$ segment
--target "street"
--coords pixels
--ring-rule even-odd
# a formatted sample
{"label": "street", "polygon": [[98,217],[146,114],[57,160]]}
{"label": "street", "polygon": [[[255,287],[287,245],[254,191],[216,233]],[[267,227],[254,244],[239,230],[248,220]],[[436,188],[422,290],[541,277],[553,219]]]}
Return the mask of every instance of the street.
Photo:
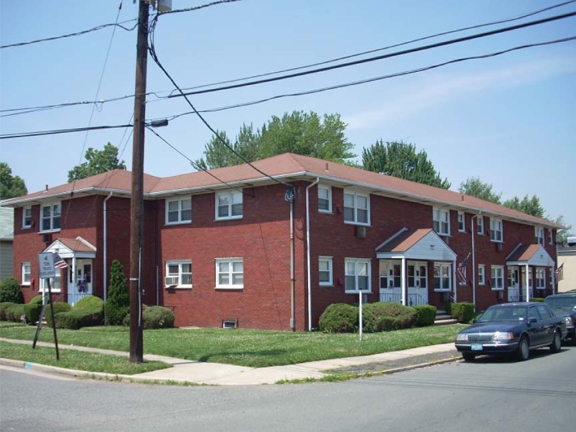
{"label": "street", "polygon": [[127,384],[107,382],[71,380],[33,374],[22,370],[0,369],[0,431],[59,431],[63,430],[120,431],[340,431],[491,431],[553,432],[573,430],[576,423],[576,347],[564,347],[559,354],[550,354],[547,349],[533,352],[530,359],[522,363],[503,359],[479,358],[473,363],[457,362],[384,376],[333,383],[239,387],[189,387]]}

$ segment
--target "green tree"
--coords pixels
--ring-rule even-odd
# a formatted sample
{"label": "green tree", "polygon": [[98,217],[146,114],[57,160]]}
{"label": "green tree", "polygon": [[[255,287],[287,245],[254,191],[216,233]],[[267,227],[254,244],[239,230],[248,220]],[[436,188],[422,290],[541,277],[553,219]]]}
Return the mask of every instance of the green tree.
{"label": "green tree", "polygon": [[110,325],[115,325],[122,324],[123,320],[129,311],[129,294],[127,284],[127,279],[123,270],[123,266],[119,260],[115,259],[112,263],[110,270],[110,284],[107,298],[105,308],[106,323]]}
{"label": "green tree", "polygon": [[68,181],[70,182],[106,172],[116,169],[126,169],[125,162],[118,159],[118,148],[110,143],[107,143],[102,150],[97,150],[89,147],[85,154],[86,163],[84,162],[70,170],[68,176]]}
{"label": "green tree", "polygon": [[560,229],[557,231],[556,240],[557,244],[561,244],[566,242],[568,237],[570,237],[574,235],[571,231],[572,227],[572,225],[568,225],[565,223],[563,215],[561,215],[557,217],[555,221],[556,223],[565,227],[564,229]]}
{"label": "green tree", "polygon": [[479,178],[475,177],[472,177],[461,183],[459,188],[459,192],[468,195],[482,199],[497,204],[501,204],[501,197],[502,193],[498,194],[493,191],[493,186],[494,185],[482,182]]}
{"label": "green tree", "polygon": [[222,131],[219,135],[228,145],[224,144],[215,135],[205,147],[204,158],[196,161],[193,165],[200,169],[216,168],[244,163],[242,159],[234,154],[228,147],[229,146],[249,162],[255,161],[288,152],[343,163],[356,156],[352,151],[353,146],[344,135],[346,125],[337,113],[321,116],[314,112],[295,111],[291,114],[286,113],[282,117],[274,116],[260,129],[254,130],[252,125],[243,125],[233,143]]}
{"label": "green tree", "polygon": [[22,196],[27,194],[27,189],[24,180],[18,176],[13,176],[12,171],[8,164],[4,162],[0,162],[0,200],[12,198]]}
{"label": "green tree", "polygon": [[516,195],[514,198],[505,201],[503,205],[507,207],[536,217],[543,218],[545,213],[545,211],[540,202],[539,198],[534,194],[531,199],[527,194],[521,201]]}
{"label": "green tree", "polygon": [[362,158],[362,165],[363,169],[433,186],[448,189],[451,184],[447,179],[442,179],[424,150],[417,152],[415,145],[401,142],[384,142],[380,140],[373,145],[363,149]]}

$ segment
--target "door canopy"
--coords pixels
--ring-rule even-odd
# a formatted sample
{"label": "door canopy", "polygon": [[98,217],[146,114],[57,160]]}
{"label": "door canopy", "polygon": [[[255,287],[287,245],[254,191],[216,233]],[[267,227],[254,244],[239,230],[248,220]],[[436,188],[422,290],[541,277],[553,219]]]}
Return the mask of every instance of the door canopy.
{"label": "door canopy", "polygon": [[414,260],[439,261],[455,261],[457,255],[438,235],[434,230],[429,228],[423,229],[410,229],[404,228],[376,248],[377,259],[400,259],[402,258]]}
{"label": "door canopy", "polygon": [[91,244],[80,236],[79,236],[74,239],[61,238],[57,239],[43,251],[48,252],[57,253],[62,259],[73,258],[82,259],[80,258],[94,259],[96,256],[96,247]]}
{"label": "door canopy", "polygon": [[507,258],[506,265],[525,265],[543,267],[554,267],[555,265],[554,261],[542,245],[538,244],[525,245],[519,244],[511,253]]}

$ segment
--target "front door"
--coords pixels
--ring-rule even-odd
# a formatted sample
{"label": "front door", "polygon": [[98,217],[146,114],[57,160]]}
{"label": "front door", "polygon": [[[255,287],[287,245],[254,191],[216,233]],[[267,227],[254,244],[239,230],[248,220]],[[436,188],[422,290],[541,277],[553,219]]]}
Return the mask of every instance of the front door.
{"label": "front door", "polygon": [[424,305],[428,304],[428,287],[427,266],[427,262],[416,262],[408,261],[407,271],[408,301],[408,305],[411,306]]}
{"label": "front door", "polygon": [[74,277],[69,281],[71,282],[68,287],[68,304],[74,305],[82,298],[92,295],[92,259],[77,259],[76,262]]}
{"label": "front door", "polygon": [[507,283],[508,289],[508,302],[516,302],[520,300],[519,272],[518,266],[509,266],[508,269]]}

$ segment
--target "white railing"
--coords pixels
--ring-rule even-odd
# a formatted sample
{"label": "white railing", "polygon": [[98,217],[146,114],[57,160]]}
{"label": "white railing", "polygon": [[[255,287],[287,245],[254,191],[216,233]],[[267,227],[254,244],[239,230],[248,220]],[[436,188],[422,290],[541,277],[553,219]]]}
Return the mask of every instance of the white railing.
{"label": "white railing", "polygon": [[[419,294],[409,293],[407,297],[407,306],[415,306],[424,305],[428,304],[427,300]],[[392,302],[402,304],[402,293],[380,293],[380,302]]]}
{"label": "white railing", "polygon": [[68,303],[72,306],[79,302],[81,299],[91,295],[91,293],[68,293]]}

